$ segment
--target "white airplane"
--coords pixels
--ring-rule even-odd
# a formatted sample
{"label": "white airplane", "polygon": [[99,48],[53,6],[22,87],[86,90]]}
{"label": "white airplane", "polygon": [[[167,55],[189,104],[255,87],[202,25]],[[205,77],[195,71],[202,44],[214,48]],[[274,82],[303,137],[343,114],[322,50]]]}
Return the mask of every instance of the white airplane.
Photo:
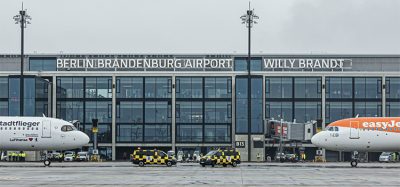
{"label": "white airplane", "polygon": [[[335,121],[327,126],[325,130],[318,133],[312,137],[311,142],[318,147],[324,148],[328,150],[339,151],[377,152],[400,152],[400,117],[360,117],[358,118],[352,118]],[[359,161],[355,159],[351,161],[351,166],[356,167]]]}
{"label": "white airplane", "polygon": [[[79,148],[89,143],[89,137],[84,133],[78,130],[69,122],[60,119],[43,117],[0,117],[0,150],[27,151],[63,150]],[[49,166],[51,163],[47,158],[44,162],[45,166]]]}

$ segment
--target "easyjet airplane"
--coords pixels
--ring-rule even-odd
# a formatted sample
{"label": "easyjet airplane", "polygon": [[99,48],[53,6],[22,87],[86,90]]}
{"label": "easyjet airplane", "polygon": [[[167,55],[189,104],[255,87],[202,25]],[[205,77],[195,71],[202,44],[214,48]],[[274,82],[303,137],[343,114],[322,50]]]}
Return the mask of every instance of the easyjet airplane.
{"label": "easyjet airplane", "polygon": [[[89,143],[89,138],[86,134],[78,130],[69,122],[60,119],[43,117],[0,117],[0,150],[27,151],[31,150],[35,151],[52,150],[66,150],[79,148]],[[51,162],[47,158],[44,162],[45,166],[49,166]]]}
{"label": "easyjet airplane", "polygon": [[[371,152],[383,152],[387,151],[396,152],[400,151],[400,117],[360,117],[358,118],[352,118],[335,121],[327,126],[325,130],[316,134],[312,137],[311,142],[318,147],[324,148],[328,150],[339,151],[348,151]],[[358,162],[357,160],[351,160],[351,167],[356,167]]]}

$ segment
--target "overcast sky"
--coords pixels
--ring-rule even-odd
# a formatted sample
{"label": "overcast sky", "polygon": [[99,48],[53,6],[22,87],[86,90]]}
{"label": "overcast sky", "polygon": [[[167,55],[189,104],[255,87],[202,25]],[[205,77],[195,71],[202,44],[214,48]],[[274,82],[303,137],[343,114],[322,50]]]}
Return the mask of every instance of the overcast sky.
{"label": "overcast sky", "polygon": [[[247,53],[247,30],[241,23],[240,17],[248,7],[248,0],[25,0],[24,5],[32,19],[31,23],[26,30],[25,52],[50,53],[116,53],[150,53],[154,54],[175,53]],[[258,24],[254,26],[252,34],[252,53],[322,53],[335,54],[339,53],[350,54],[400,54],[400,0],[252,0],[251,4],[260,19]],[[0,53],[20,53],[20,31],[18,26],[14,24],[12,17],[17,14],[21,7],[21,1],[15,0],[0,0]]]}

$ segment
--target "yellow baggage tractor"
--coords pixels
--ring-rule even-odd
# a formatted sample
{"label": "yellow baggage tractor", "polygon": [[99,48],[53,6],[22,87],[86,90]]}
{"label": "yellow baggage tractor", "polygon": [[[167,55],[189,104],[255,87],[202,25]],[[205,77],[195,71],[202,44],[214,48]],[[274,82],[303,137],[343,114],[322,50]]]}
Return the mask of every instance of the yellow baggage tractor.
{"label": "yellow baggage tractor", "polygon": [[232,165],[234,167],[241,163],[240,156],[240,152],[235,149],[230,148],[228,149],[220,149],[211,151],[200,159],[200,165],[203,167],[207,166],[205,165],[210,165],[213,167],[216,165],[221,165],[225,167],[228,165]]}
{"label": "yellow baggage tractor", "polygon": [[169,167],[173,166],[171,165],[176,165],[176,160],[174,156],[167,156],[169,155],[164,152],[159,150],[145,150],[139,149],[134,151],[131,159],[133,164],[136,164],[142,167],[146,165],[158,164],[159,165],[165,165]]}

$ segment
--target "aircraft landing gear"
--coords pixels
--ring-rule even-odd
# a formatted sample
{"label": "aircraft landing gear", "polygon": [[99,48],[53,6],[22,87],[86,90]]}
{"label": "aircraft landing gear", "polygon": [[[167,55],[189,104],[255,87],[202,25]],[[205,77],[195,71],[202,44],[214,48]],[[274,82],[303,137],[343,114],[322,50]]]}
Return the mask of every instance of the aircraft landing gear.
{"label": "aircraft landing gear", "polygon": [[51,163],[51,162],[49,159],[45,159],[47,160],[43,160],[45,161],[43,162],[45,167],[49,167]]}
{"label": "aircraft landing gear", "polygon": [[357,160],[353,160],[350,162],[351,166],[352,167],[357,167],[358,161]]}
{"label": "aircraft landing gear", "polygon": [[357,167],[359,159],[359,155],[358,151],[353,151],[352,154],[352,161],[350,163],[352,168],[353,167]]}

